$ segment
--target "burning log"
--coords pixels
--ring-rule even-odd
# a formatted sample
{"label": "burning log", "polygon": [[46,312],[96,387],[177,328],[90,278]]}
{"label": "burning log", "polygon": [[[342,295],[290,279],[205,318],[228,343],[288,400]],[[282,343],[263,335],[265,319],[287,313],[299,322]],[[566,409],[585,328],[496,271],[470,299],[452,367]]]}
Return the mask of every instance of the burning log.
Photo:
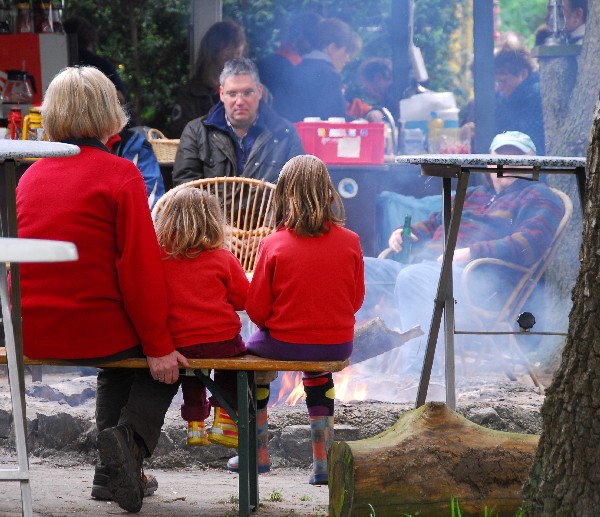
{"label": "burning log", "polygon": [[469,421],[440,402],[431,402],[415,410],[404,413],[395,425],[385,432],[368,439],[351,442],[334,442],[329,453],[329,513],[331,517],[376,515],[380,517],[409,514],[423,517],[445,515],[450,515],[451,498],[458,500],[462,515],[483,515],[486,505],[490,514],[514,515],[521,503],[521,489],[533,462],[539,436],[502,432],[481,427]]}
{"label": "burning log", "polygon": [[403,345],[408,341],[424,334],[419,325],[404,332],[397,332],[386,327],[380,318],[374,318],[363,325],[355,329],[353,353],[350,358],[350,364],[355,364],[377,356]]}

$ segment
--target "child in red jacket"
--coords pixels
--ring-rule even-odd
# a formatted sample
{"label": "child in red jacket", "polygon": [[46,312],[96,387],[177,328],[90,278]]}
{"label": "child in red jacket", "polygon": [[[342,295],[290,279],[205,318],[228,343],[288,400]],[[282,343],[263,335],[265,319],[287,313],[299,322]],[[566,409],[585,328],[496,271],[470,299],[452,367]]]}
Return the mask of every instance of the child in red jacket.
{"label": "child in red jacket", "polygon": [[[228,250],[224,249],[224,221],[218,198],[192,186],[180,190],[169,198],[161,210],[156,226],[157,237],[163,254],[163,264],[167,286],[169,310],[167,323],[176,349],[187,358],[219,358],[235,356],[245,352],[245,345],[240,334],[241,323],[236,311],[244,309],[248,287],[248,281],[239,260]],[[213,427],[207,432],[203,421],[210,415],[210,404],[206,397],[206,388],[196,377],[184,376],[181,382],[184,402],[181,409],[182,418],[188,422],[187,443],[192,446],[205,445],[211,442],[230,447],[238,447],[237,427],[228,414],[212,400],[215,410]],[[236,371],[215,371],[214,381],[229,394],[232,402],[236,400]]]}
{"label": "child in red jacket", "polygon": [[[325,164],[315,156],[303,155],[289,160],[281,171],[274,195],[274,212],[277,231],[263,239],[260,245],[255,269],[248,293],[246,311],[259,330],[251,336],[247,344],[248,351],[260,356],[286,360],[344,360],[350,356],[353,348],[355,314],[362,305],[365,291],[363,261],[359,238],[355,233],[342,227],[344,217],[343,204],[332,183]],[[331,372],[312,373],[304,372],[303,381],[311,427],[313,454],[313,475],[310,479],[310,484],[327,484],[327,451],[333,438],[334,386]],[[264,465],[267,457],[266,442],[259,445],[259,466]],[[266,400],[260,410],[266,412]],[[257,415],[257,422],[264,420]]]}

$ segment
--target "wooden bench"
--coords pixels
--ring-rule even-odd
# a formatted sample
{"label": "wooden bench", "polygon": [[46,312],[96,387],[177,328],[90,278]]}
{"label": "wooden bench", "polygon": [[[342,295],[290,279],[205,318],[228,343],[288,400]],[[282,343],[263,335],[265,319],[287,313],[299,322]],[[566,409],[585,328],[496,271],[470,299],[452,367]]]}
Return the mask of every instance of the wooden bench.
{"label": "wooden bench", "polygon": [[[258,510],[259,500],[256,425],[256,387],[254,377],[254,371],[300,371],[317,372],[324,371],[337,372],[342,370],[349,364],[349,360],[341,361],[290,361],[267,359],[247,354],[232,358],[210,359],[188,359],[191,368],[180,371],[184,375],[194,375],[201,380],[235,421],[238,427],[239,483],[239,516],[249,517],[252,512]],[[51,366],[87,366],[107,368],[149,368],[145,358],[135,358],[110,362],[98,362],[91,364],[75,360],[53,359],[35,359],[24,357],[24,366],[46,365]],[[237,370],[237,416],[232,407],[232,402],[214,383],[209,375],[211,369],[230,370]],[[5,348],[0,348],[0,364],[7,364]]]}

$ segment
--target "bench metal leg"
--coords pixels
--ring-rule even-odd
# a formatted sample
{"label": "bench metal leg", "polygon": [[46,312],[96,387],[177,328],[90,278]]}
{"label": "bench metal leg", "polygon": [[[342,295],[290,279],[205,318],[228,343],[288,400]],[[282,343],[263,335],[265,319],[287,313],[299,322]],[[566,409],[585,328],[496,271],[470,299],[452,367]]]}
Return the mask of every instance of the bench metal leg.
{"label": "bench metal leg", "polygon": [[259,500],[258,477],[257,444],[256,399],[256,387],[253,371],[237,371],[237,402],[238,410],[236,414],[226,396],[208,375],[203,370],[193,370],[193,374],[208,388],[223,408],[227,411],[238,427],[239,486],[239,517],[249,517],[253,511],[258,509]]}
{"label": "bench metal leg", "polygon": [[4,325],[8,371],[14,425],[15,429],[15,439],[18,465],[18,469],[0,469],[0,481],[19,481],[21,490],[22,512],[25,517],[33,516],[31,490],[30,485],[25,426],[25,407],[23,403],[24,393],[21,389],[21,381],[23,372],[19,370],[17,359],[14,333],[9,302],[7,280],[7,269],[5,263],[0,263],[0,293],[2,308],[2,314]]}
{"label": "bench metal leg", "polygon": [[238,416],[238,435],[239,477],[239,516],[247,516],[258,507],[259,496],[258,483],[257,441],[256,432],[256,405],[254,372],[238,371],[237,376]]}

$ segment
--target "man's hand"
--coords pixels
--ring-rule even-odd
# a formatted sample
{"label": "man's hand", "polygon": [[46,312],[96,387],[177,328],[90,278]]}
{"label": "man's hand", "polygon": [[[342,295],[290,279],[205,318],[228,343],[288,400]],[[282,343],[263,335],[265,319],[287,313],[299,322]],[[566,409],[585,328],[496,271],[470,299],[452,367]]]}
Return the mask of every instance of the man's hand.
{"label": "man's hand", "polygon": [[179,373],[179,365],[188,368],[189,364],[187,360],[183,355],[176,351],[174,351],[167,355],[159,357],[147,357],[147,360],[152,376],[155,380],[169,384],[175,383],[178,379]]}
{"label": "man's hand", "polygon": [[[459,248],[455,249],[453,259],[453,264],[465,264],[471,261],[471,255],[470,248]],[[441,263],[443,259],[443,254],[438,257],[437,262]]]}
{"label": "man's hand", "polygon": [[[402,249],[402,234],[403,228],[399,228],[394,230],[389,239],[388,242],[389,247],[397,253],[399,253]],[[414,242],[418,241],[418,237],[411,231],[411,240]]]}

